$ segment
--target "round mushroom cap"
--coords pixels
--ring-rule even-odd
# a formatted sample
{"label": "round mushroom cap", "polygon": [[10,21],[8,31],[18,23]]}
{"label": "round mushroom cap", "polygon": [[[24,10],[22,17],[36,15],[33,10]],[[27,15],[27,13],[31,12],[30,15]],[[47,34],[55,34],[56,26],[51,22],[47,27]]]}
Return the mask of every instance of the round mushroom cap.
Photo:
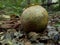
{"label": "round mushroom cap", "polygon": [[26,32],[43,32],[45,29],[47,25],[48,21],[48,13],[42,6],[36,5],[37,6],[32,6],[24,10],[21,16],[21,23],[23,26],[23,30]]}

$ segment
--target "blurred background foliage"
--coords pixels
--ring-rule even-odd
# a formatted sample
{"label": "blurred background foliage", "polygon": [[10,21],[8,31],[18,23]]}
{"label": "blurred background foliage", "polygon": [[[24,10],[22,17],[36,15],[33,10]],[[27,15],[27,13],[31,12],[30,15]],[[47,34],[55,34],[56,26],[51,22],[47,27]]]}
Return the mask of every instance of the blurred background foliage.
{"label": "blurred background foliage", "polygon": [[3,14],[8,15],[12,14],[21,15],[24,9],[32,5],[37,5],[37,4],[41,5],[47,9],[49,13],[50,12],[55,11],[60,11],[60,0],[0,0],[0,15]]}

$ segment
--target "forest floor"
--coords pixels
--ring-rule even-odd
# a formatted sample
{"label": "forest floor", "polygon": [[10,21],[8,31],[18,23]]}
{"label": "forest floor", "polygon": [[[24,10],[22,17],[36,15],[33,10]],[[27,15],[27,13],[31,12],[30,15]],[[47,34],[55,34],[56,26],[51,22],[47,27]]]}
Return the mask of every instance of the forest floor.
{"label": "forest floor", "polygon": [[[60,11],[59,13],[51,14],[49,15],[49,19],[47,27],[43,33],[41,34],[42,33],[31,32],[27,34],[24,33],[26,32],[21,31],[22,29],[20,19],[17,19],[17,22],[16,20],[10,21],[11,20],[5,21],[7,20],[3,21],[4,20],[0,21],[0,45],[60,45],[60,13],[59,15]],[[15,21],[15,22],[14,23],[14,21]]]}

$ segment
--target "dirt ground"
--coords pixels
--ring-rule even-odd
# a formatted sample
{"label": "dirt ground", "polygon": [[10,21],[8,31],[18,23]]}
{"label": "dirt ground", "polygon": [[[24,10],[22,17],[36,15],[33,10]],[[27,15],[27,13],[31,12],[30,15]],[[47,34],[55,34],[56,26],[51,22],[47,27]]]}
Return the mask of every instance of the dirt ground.
{"label": "dirt ground", "polygon": [[4,21],[0,21],[0,45],[60,45],[60,14],[50,14],[48,19],[49,19],[47,27],[43,33],[41,34],[42,33],[31,32],[27,34],[23,31],[23,29],[21,25],[20,19],[14,20],[10,21],[12,20]]}

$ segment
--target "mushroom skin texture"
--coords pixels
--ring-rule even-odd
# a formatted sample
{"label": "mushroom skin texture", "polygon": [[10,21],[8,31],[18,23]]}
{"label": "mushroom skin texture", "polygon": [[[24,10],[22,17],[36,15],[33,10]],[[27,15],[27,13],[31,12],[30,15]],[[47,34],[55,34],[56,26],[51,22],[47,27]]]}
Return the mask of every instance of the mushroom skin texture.
{"label": "mushroom skin texture", "polygon": [[48,23],[48,12],[46,11],[47,10],[42,7],[43,6],[36,5],[34,6],[32,6],[24,10],[21,16],[21,23],[23,26],[23,31],[28,32],[43,32],[45,29]]}

